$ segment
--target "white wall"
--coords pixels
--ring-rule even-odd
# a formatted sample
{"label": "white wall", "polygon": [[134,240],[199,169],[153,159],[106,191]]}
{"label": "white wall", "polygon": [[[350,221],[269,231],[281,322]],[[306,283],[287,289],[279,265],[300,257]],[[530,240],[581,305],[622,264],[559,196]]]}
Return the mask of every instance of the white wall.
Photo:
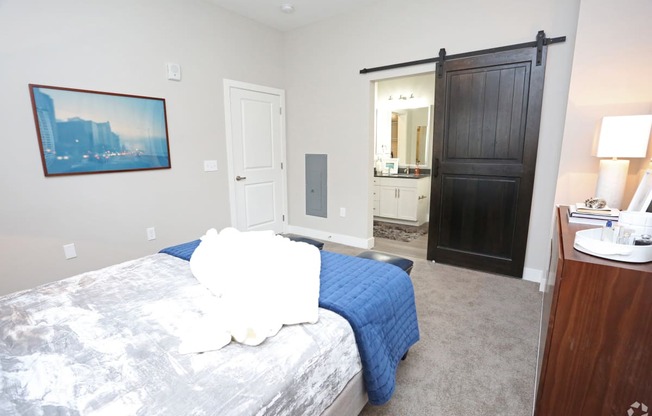
{"label": "white wall", "polygon": [[[629,0],[618,2],[607,0],[582,1],[579,19],[562,152],[560,161],[558,186],[555,199],[558,204],[573,204],[594,195],[600,159],[590,156],[596,127],[603,116],[638,114],[652,114],[652,25],[649,20],[652,15],[652,3],[648,0]],[[652,154],[652,146],[648,146],[648,159],[631,159],[628,181],[623,202],[626,209]]]}
{"label": "white wall", "polygon": [[[0,294],[6,293],[155,252],[166,246],[198,238],[209,227],[223,227],[230,224],[227,177],[222,79],[226,78],[282,88],[282,38],[279,33],[199,0],[123,0],[101,1],[67,0],[1,0],[0,7],[0,142],[2,159],[0,166]],[[166,170],[46,178],[43,174],[28,88],[30,83],[166,98],[172,169]],[[182,66],[182,82],[165,80],[165,62],[176,62]],[[77,259],[65,260],[62,245],[75,242],[78,254]],[[219,172],[203,172],[204,159],[217,159]],[[159,238],[148,243],[145,228],[155,226]]]}
{"label": "white wall", "polygon": [[[567,35],[567,42],[549,47],[534,194],[525,266],[526,277],[537,279],[547,267],[547,254],[550,250],[550,227],[575,34],[579,1],[554,0],[545,2],[530,0],[501,0],[489,2],[479,0],[453,1],[386,0],[366,9],[288,33],[286,37],[286,84],[288,112],[288,141],[289,189],[293,190],[288,201],[291,224],[304,230],[314,230],[316,234],[326,231],[335,236],[343,235],[354,236],[361,243],[370,242],[372,234],[372,209],[371,188],[373,168],[373,94],[372,81],[395,76],[419,73],[434,69],[434,64],[361,75],[359,69],[437,56],[439,49],[445,47],[448,54],[453,54],[534,40],[537,31],[543,29],[549,37]],[[305,197],[303,189],[303,159],[305,153],[325,153],[329,154],[328,201],[328,219],[305,216]],[[343,218],[338,215],[339,207],[345,207],[348,215]]]}

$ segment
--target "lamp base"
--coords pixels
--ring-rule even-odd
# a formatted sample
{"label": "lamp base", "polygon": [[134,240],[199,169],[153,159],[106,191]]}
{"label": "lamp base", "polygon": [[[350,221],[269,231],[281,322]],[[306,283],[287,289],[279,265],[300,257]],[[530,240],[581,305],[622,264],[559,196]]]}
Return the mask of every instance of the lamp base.
{"label": "lamp base", "polygon": [[595,197],[602,198],[607,202],[607,206],[611,208],[621,208],[622,201],[625,188],[629,164],[629,160],[601,160],[598,179],[596,187]]}

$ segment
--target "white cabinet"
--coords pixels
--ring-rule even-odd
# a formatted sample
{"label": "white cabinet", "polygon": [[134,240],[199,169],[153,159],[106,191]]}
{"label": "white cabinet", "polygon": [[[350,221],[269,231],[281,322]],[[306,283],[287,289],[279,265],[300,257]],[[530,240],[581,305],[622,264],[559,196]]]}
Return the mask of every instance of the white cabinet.
{"label": "white cabinet", "polygon": [[379,179],[374,177],[373,192],[373,213],[374,217],[379,215],[380,205],[380,187],[379,183],[380,181]]}
{"label": "white cabinet", "polygon": [[379,211],[378,215],[384,217],[415,221],[417,220],[417,203],[416,188],[408,187],[386,186],[380,186]]}
{"label": "white cabinet", "polygon": [[430,178],[427,177],[418,179],[414,178],[400,178],[378,177],[374,179],[374,215],[385,220],[414,225],[420,225],[427,221],[429,206]]}

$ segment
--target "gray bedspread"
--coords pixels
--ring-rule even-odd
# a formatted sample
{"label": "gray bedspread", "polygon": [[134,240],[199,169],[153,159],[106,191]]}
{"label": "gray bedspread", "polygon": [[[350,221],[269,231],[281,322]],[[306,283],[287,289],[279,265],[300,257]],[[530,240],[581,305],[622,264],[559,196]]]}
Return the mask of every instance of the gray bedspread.
{"label": "gray bedspread", "polygon": [[215,302],[212,294],[198,284],[190,272],[188,262],[165,254],[156,254],[0,298],[0,415],[319,415],[329,405],[361,367],[353,333],[347,321],[335,313],[320,308],[318,324],[285,326],[275,337],[255,347],[232,343],[220,350],[196,354],[180,354],[178,350],[188,329],[200,322],[205,328]]}

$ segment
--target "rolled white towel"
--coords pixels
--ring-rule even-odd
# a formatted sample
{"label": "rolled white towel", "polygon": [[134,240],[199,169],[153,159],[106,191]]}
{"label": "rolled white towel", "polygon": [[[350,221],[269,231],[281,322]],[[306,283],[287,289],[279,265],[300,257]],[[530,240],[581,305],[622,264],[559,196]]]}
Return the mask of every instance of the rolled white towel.
{"label": "rolled white towel", "polygon": [[223,322],[219,322],[219,317],[205,316],[194,322],[184,329],[180,337],[182,341],[179,347],[179,353],[184,354],[197,353],[218,350],[222,348],[231,342],[231,334],[229,330]]}

